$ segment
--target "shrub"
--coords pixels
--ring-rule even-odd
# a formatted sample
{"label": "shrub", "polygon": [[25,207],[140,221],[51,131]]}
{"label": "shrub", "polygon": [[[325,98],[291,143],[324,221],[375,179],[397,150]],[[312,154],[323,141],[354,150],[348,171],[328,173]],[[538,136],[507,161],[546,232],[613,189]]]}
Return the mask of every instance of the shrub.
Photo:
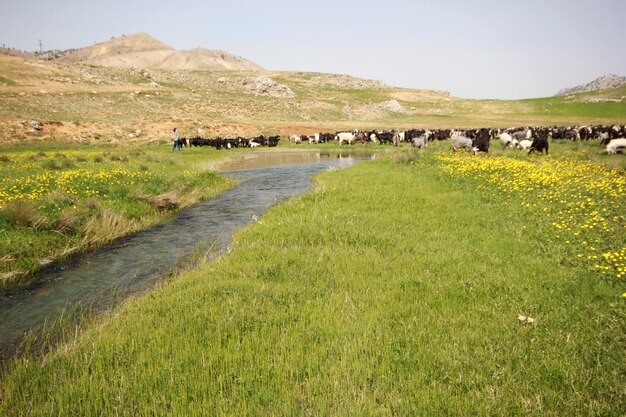
{"label": "shrub", "polygon": [[58,206],[65,206],[76,203],[76,197],[68,194],[60,190],[55,190],[50,193],[44,198],[45,203]]}
{"label": "shrub", "polygon": [[61,161],[61,165],[62,169],[66,169],[75,168],[76,166],[76,165],[72,160],[68,159],[64,159]]}
{"label": "shrub", "polygon": [[137,229],[138,225],[136,221],[127,218],[123,214],[106,209],[104,209],[96,215],[89,217],[84,223],[82,227],[83,244],[89,246],[99,242],[107,242],[124,235],[132,231]]}
{"label": "shrub", "polygon": [[55,220],[54,225],[54,230],[63,233],[73,232],[77,230],[78,225],[80,221],[78,214],[75,209],[70,209],[65,210],[60,213],[59,217]]}
{"label": "shrub", "polygon": [[160,210],[174,210],[181,206],[181,198],[176,191],[172,191],[156,196],[148,197],[147,200],[149,202],[156,208]]}
{"label": "shrub", "polygon": [[36,161],[38,160],[47,158],[47,154],[45,152],[41,151],[36,154],[29,157],[30,160]]}
{"label": "shrub", "polygon": [[47,222],[46,218],[39,214],[34,204],[35,203],[20,200],[16,200],[8,203],[5,207],[0,210],[0,219],[9,227],[17,225],[27,227],[31,227],[35,229],[39,229],[45,226]]}
{"label": "shrub", "polygon": [[85,207],[90,210],[94,210],[98,208],[98,199],[92,195],[85,200]]}
{"label": "shrub", "polygon": [[116,161],[127,162],[128,160],[127,156],[114,154],[109,157],[109,159],[112,161]]}
{"label": "shrub", "polygon": [[410,151],[406,151],[404,152],[400,152],[394,153],[393,157],[392,158],[392,162],[395,164],[407,164],[413,162],[417,158],[418,154],[415,152]]}
{"label": "shrub", "polygon": [[62,165],[57,161],[52,159],[48,159],[43,162],[42,166],[44,169],[51,170],[60,170],[62,169]]}

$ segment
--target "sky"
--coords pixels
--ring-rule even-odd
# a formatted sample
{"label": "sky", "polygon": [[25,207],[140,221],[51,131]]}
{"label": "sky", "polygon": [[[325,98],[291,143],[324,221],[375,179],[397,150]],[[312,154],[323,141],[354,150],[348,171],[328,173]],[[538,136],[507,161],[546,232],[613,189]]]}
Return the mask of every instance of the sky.
{"label": "sky", "polygon": [[560,89],[586,83],[605,74],[626,75],[626,0],[344,0],[277,0],[255,1],[233,0],[106,0],[0,0],[0,45],[28,51],[38,51],[40,40],[44,50],[79,48],[123,35],[144,32],[175,49],[184,50],[200,47],[224,50],[251,60],[266,69],[274,71],[299,71],[346,74],[363,78],[381,80],[394,87],[449,91],[451,95],[464,98],[516,99],[553,96]]}

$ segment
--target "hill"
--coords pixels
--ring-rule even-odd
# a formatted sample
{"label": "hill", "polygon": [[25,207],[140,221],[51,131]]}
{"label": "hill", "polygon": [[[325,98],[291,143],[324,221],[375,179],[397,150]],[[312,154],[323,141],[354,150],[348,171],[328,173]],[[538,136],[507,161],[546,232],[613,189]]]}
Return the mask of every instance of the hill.
{"label": "hill", "polygon": [[[474,100],[454,98],[443,92],[392,87],[376,80],[361,79],[347,75],[299,72],[237,71],[194,69],[175,70],[154,68],[110,67],[84,63],[93,51],[83,50],[84,60],[38,60],[31,56],[0,55],[0,145],[17,144],[24,141],[118,144],[140,141],[158,143],[167,141],[173,127],[177,125],[182,135],[227,136],[270,134],[310,134],[314,132],[348,129],[382,129],[504,127],[537,125],[610,124],[626,122],[626,86],[598,92],[528,100]],[[100,55],[125,55],[135,46],[120,41]],[[153,42],[154,53],[168,53],[167,47]]]}
{"label": "hill", "polygon": [[253,62],[221,50],[211,50],[203,48],[199,48],[186,51],[178,51],[145,33],[138,33],[117,38],[73,51],[60,57],[60,61],[79,63],[109,67],[142,68],[150,68],[176,70],[184,69],[191,70],[207,69],[212,70],[262,70],[262,68]]}
{"label": "hill", "polygon": [[602,90],[616,88],[626,84],[626,77],[613,74],[609,74],[600,77],[586,84],[560,90],[555,96],[559,96],[583,93]]}

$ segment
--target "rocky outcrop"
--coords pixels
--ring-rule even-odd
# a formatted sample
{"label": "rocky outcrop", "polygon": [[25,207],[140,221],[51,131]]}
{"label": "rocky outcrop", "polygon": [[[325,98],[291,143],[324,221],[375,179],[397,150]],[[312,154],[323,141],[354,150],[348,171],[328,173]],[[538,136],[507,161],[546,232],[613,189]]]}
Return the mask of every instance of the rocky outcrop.
{"label": "rocky outcrop", "polygon": [[319,74],[310,80],[316,85],[333,87],[337,88],[360,89],[360,90],[367,89],[381,89],[389,87],[381,80],[373,80],[363,79],[343,74]]}
{"label": "rocky outcrop", "polygon": [[378,105],[380,109],[398,113],[407,113],[406,109],[396,100],[388,100],[390,101],[383,102]]}
{"label": "rocky outcrop", "polygon": [[218,83],[230,85],[240,85],[249,91],[258,95],[277,97],[285,97],[287,98],[295,96],[294,92],[286,85],[280,84],[268,77],[264,76],[258,76],[256,77],[222,77],[218,79]]}
{"label": "rocky outcrop", "polygon": [[586,84],[560,90],[556,95],[557,96],[569,95],[613,88],[619,87],[626,84],[626,77],[613,74],[609,74],[598,78]]}

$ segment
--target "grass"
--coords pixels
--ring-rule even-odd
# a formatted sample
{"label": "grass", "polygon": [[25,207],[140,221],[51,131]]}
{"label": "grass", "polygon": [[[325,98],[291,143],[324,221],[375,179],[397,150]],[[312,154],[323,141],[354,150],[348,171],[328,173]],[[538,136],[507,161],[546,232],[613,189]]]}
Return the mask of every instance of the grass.
{"label": "grass", "polygon": [[[528,196],[504,190],[480,177],[481,170],[458,171],[441,168],[471,166],[478,158],[462,155],[451,165],[434,158],[430,152],[413,153],[403,149],[404,156],[388,156],[347,170],[328,172],[316,178],[313,191],[272,208],[256,224],[236,234],[229,254],[175,279],[142,298],[129,300],[119,310],[72,336],[42,359],[18,358],[3,374],[0,415],[181,415],[463,415],[622,416],[625,405],[624,382],[626,306],[621,298],[624,283],[571,261],[570,247],[552,235],[551,218],[537,215],[536,208],[522,205]],[[526,168],[532,171],[551,158],[537,158]],[[534,324],[519,321],[519,315],[535,318]]]}
{"label": "grass", "polygon": [[596,103],[576,101],[567,101],[560,97],[525,100],[525,102],[532,105],[532,114],[542,114],[557,119],[562,116],[575,117],[584,120],[592,120],[598,118],[612,118],[616,120],[622,120],[626,114],[626,102],[622,101],[618,102],[600,102]]}
{"label": "grass", "polygon": [[8,78],[1,76],[0,77],[0,84],[2,84],[8,86],[16,86],[17,84],[16,82]]}
{"label": "grass", "polygon": [[231,182],[200,166],[207,161],[221,157],[220,153],[194,150],[171,154],[164,147],[160,150],[93,148],[48,147],[37,151],[26,149],[3,150],[0,168],[0,242],[0,274],[10,274],[11,279],[3,279],[0,286],[11,286],[18,280],[33,273],[44,263],[60,259],[69,254],[96,246],[163,220],[179,210],[202,199],[214,196],[231,186]]}

